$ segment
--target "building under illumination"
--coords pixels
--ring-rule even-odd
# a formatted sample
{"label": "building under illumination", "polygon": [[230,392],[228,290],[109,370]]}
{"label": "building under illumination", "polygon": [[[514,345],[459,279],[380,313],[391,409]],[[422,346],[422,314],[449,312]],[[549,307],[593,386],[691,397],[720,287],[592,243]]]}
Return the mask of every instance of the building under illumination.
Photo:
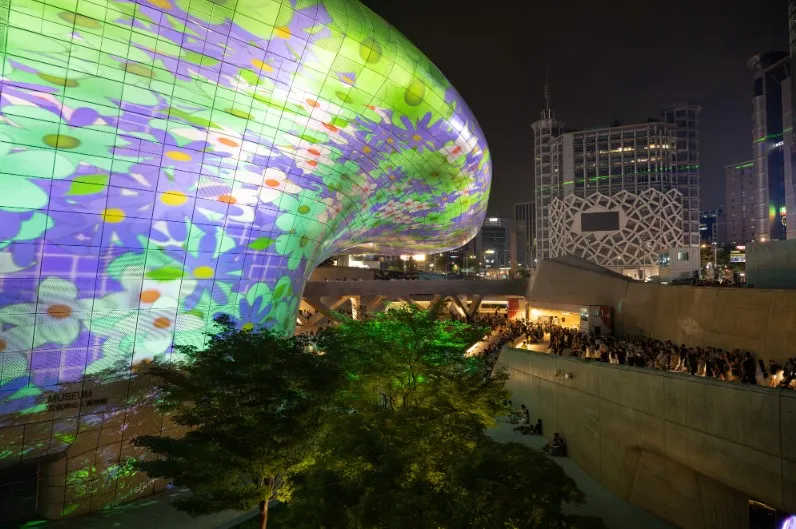
{"label": "building under illumination", "polygon": [[534,206],[534,202],[523,202],[514,204],[514,227],[511,244],[513,249],[512,259],[518,268],[532,268],[534,265],[534,225],[535,221]]}
{"label": "building under illumination", "polygon": [[[412,267],[428,255],[464,245],[475,236],[485,217],[491,182],[491,157],[486,139],[469,107],[439,69],[396,29],[356,0],[318,2],[117,0],[59,1],[0,1],[0,243],[0,527],[16,526],[28,520],[79,515],[165,489],[166,484],[134,469],[135,460],[152,456],[129,442],[138,435],[183,434],[129,392],[149,382],[137,376],[139,366],[155,360],[186,360],[180,346],[205,347],[222,314],[243,329],[269,329],[282,335],[293,334],[306,283],[318,265],[339,253],[412,255]],[[102,373],[120,366],[131,367],[120,380],[99,384]],[[368,278],[368,271],[326,271],[328,278]]]}
{"label": "building under illumination", "polygon": [[483,269],[495,269],[511,267],[511,242],[512,232],[510,219],[497,217],[487,217],[475,239],[479,261],[483,263]]}
{"label": "building under illumination", "polygon": [[639,279],[657,275],[671,277],[692,274],[699,266],[699,106],[683,104],[664,109],[662,120],[577,131],[565,132],[548,107],[534,124],[534,182],[536,221],[535,226],[536,260],[548,259],[571,254]]}
{"label": "building under illumination", "polygon": [[[796,211],[796,178],[794,178],[794,167],[796,167],[796,143],[794,139],[794,125],[796,125],[796,116],[793,111],[793,96],[796,83],[793,73],[796,69],[796,0],[790,0],[788,11],[789,43],[789,57],[790,75],[788,80],[783,83],[783,155],[785,168],[784,179],[786,209],[785,214],[787,223],[787,210]],[[787,239],[796,239],[796,224],[792,223],[787,228]]]}
{"label": "building under illumination", "polygon": [[755,165],[752,160],[732,164],[725,166],[725,202],[726,236],[727,241],[742,244],[755,240],[755,226],[753,208],[757,187],[755,183]]}
{"label": "building under illumination", "polygon": [[[754,237],[758,241],[785,239],[787,235],[787,214],[786,187],[792,188],[792,174],[791,153],[793,149],[791,97],[790,58],[785,52],[775,51],[755,55],[746,63],[753,75],[753,141],[752,146],[755,181],[755,191],[752,198]],[[784,130],[788,129],[787,148]],[[791,229],[791,238],[796,236]]]}

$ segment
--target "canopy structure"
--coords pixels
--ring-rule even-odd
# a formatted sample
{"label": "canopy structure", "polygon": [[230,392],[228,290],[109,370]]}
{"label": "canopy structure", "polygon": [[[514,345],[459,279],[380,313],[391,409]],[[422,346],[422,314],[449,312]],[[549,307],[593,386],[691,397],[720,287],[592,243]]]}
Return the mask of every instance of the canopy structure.
{"label": "canopy structure", "polygon": [[132,363],[172,354],[174,344],[202,344],[217,315],[228,314],[241,328],[268,327],[291,333],[303,286],[315,266],[331,255],[348,252],[395,253],[441,251],[462,245],[475,235],[485,214],[491,178],[491,162],[485,138],[470,110],[440,71],[398,31],[354,0],[10,0],[0,11],[0,365],[0,414],[41,412],[40,392],[121,362]]}

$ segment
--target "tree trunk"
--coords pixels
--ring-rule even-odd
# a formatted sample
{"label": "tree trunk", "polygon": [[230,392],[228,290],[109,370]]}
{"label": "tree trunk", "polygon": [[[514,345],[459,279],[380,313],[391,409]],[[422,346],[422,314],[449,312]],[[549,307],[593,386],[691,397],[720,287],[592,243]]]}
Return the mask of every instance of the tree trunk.
{"label": "tree trunk", "polygon": [[268,513],[268,501],[260,501],[260,529],[267,529]]}

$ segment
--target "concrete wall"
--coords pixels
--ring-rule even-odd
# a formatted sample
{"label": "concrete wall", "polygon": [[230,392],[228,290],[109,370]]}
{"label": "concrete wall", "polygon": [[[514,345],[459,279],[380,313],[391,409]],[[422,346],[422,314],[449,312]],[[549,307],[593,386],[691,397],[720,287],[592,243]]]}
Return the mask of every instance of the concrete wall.
{"label": "concrete wall", "polygon": [[746,279],[748,284],[764,288],[781,288],[796,289],[796,240],[792,239],[784,241],[769,241],[765,243],[754,243],[747,246],[746,251]]}
{"label": "concrete wall", "polygon": [[618,333],[638,333],[689,345],[714,346],[730,350],[737,348],[753,351],[764,359],[775,359],[781,361],[796,355],[796,291],[741,288],[721,288],[655,285],[640,283],[629,283],[625,295],[615,307],[616,329]]}
{"label": "concrete wall", "polygon": [[310,281],[334,281],[371,280],[375,279],[376,270],[371,269],[350,267],[324,266],[315,268],[311,274]]}
{"label": "concrete wall", "polygon": [[690,345],[719,347],[730,350],[737,348],[752,351],[762,358],[782,361],[796,355],[796,290],[780,289],[702,287],[661,285],[634,281],[619,277],[615,274],[553,262],[546,262],[537,272],[529,287],[527,297],[531,306],[544,306],[568,309],[588,305],[608,305],[614,308],[615,333],[620,334],[640,334]]}
{"label": "concrete wall", "polygon": [[349,295],[381,295],[392,298],[404,296],[423,295],[427,296],[440,295],[444,296],[459,295],[506,296],[523,296],[527,290],[528,281],[524,279],[506,280],[373,280],[351,281],[317,281],[313,279],[306,284],[303,294],[304,297],[319,297],[323,296],[338,297]]}
{"label": "concrete wall", "polygon": [[570,454],[583,469],[621,497],[681,527],[688,529],[742,529],[747,527],[747,500],[752,497],[787,511],[796,512],[796,393],[788,391],[743,386],[671,373],[590,362],[506,348],[501,356],[500,365],[510,370],[511,377],[508,384],[515,407],[523,402],[530,407],[532,418],[542,417],[547,438],[558,431],[567,439]]}
{"label": "concrete wall", "polygon": [[616,306],[623,297],[630,280],[622,275],[598,267],[589,263],[584,263],[591,268],[583,268],[554,261],[544,261],[537,270],[528,285],[527,299],[533,304],[540,305],[548,305],[575,307],[590,305],[603,305]]}

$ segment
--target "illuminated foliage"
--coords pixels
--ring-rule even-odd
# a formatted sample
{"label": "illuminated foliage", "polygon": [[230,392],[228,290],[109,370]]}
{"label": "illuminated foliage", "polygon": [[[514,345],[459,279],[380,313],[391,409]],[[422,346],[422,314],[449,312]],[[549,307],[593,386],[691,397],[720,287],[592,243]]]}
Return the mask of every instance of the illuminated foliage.
{"label": "illuminated foliage", "polygon": [[[415,529],[572,528],[583,520],[561,514],[562,503],[581,501],[582,495],[558,466],[540,453],[520,445],[495,443],[485,433],[508,409],[505,373],[491,374],[483,357],[465,357],[465,352],[487,329],[439,318],[437,306],[426,312],[411,308],[389,311],[359,322],[343,318],[339,326],[325,330],[311,348],[304,338],[283,338],[262,330],[235,331],[228,322],[223,332],[212,338],[207,350],[184,347],[185,364],[155,363],[147,373],[160,379],[160,409],[191,430],[181,438],[143,436],[135,442],[154,451],[159,458],[136,463],[152,477],[168,477],[194,492],[177,506],[195,514],[231,508],[248,509],[259,503],[263,509],[262,524],[270,518],[275,527],[297,529]],[[269,514],[268,500],[277,504]]]}
{"label": "illuminated foliage", "polygon": [[348,373],[346,386],[337,394],[340,405],[329,409],[328,429],[315,463],[297,478],[292,502],[275,511],[277,526],[295,529],[339,528],[352,529],[435,529],[552,528],[579,527],[584,520],[561,513],[562,503],[582,501],[582,494],[556,464],[538,452],[518,444],[500,445],[486,436],[486,429],[494,424],[497,417],[506,413],[505,373],[490,375],[483,358],[463,356],[467,348],[484,334],[484,329],[439,319],[435,309],[424,311],[409,308],[387,312],[365,321],[346,321],[322,335],[320,348],[343,362]]}
{"label": "illuminated foliage", "polygon": [[266,330],[235,331],[227,321],[224,331],[212,338],[207,348],[184,347],[185,362],[175,363],[154,363],[146,372],[158,380],[159,410],[169,413],[175,422],[190,429],[183,437],[143,436],[134,440],[137,445],[149,448],[159,458],[138,462],[137,466],[153,477],[169,477],[176,485],[191,488],[192,496],[177,501],[177,506],[193,514],[213,512],[231,508],[247,510],[259,504],[266,522],[269,502],[273,500],[288,501],[291,495],[293,476],[311,463],[314,456],[314,443],[321,431],[325,417],[322,403],[330,401],[334,391],[343,378],[336,366],[326,357],[308,353],[300,341],[275,335]]}

